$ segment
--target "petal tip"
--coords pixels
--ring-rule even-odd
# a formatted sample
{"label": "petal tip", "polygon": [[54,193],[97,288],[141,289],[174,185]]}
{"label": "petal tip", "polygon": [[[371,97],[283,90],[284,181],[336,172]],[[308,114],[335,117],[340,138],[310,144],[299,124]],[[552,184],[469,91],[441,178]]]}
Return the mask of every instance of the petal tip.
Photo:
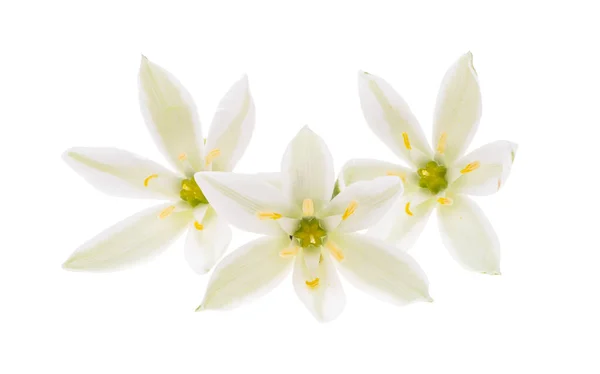
{"label": "petal tip", "polygon": [[150,64],[150,60],[143,54],[141,54],[140,63],[140,68],[141,68]]}
{"label": "petal tip", "polygon": [[78,270],[78,268],[74,266],[73,267],[74,260],[71,258],[70,258],[66,260],[61,266],[63,270],[72,271]]}
{"label": "petal tip", "polygon": [[469,51],[463,55],[460,59],[460,61],[464,63],[468,66],[475,76],[477,76],[477,72],[474,66],[473,61],[473,55],[471,51]]}
{"label": "petal tip", "polygon": [[66,150],[61,154],[61,159],[62,159],[67,162],[69,162],[72,158],[72,156],[75,152],[76,154],[76,148],[70,148]]}

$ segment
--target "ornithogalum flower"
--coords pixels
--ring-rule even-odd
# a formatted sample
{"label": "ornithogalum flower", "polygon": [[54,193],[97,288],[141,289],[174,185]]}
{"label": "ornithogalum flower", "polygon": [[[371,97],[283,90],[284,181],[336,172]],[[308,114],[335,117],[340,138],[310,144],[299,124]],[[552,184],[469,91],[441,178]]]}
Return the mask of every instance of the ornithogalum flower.
{"label": "ornithogalum flower", "polygon": [[332,158],[327,147],[320,137],[305,127],[291,141],[283,158],[280,189],[256,178],[232,173],[197,173],[196,180],[210,201],[232,224],[248,231],[268,235],[244,245],[223,259],[214,270],[202,303],[198,310],[230,308],[252,297],[266,293],[277,285],[293,266],[293,284],[298,297],[319,321],[328,321],[339,315],[345,304],[345,298],[335,267],[339,269],[351,283],[395,303],[402,304],[418,300],[430,300],[427,279],[415,261],[405,253],[392,253],[393,248],[382,241],[353,233],[367,228],[383,214],[402,191],[402,185],[397,177],[386,176],[369,181],[357,182],[331,200],[335,179]]}
{"label": "ornithogalum flower", "polygon": [[77,249],[64,264],[66,269],[87,270],[110,270],[142,260],[163,250],[187,227],[188,231],[185,246],[185,256],[191,267],[198,273],[206,273],[222,255],[231,240],[231,231],[226,221],[218,215],[194,179],[195,172],[216,171],[231,171],[246,149],[253,131],[255,119],[255,111],[246,76],[233,85],[220,102],[205,141],[195,105],[188,91],[166,70],[142,57],[139,75],[141,109],[146,123],[157,145],[176,172],[167,169],[154,162],[122,150],[111,148],[73,148],[66,151],[63,158],[71,167],[96,188],[112,195],[139,198],[165,199],[169,202],[145,210],[107,229]]}
{"label": "ornithogalum flower", "polygon": [[444,77],[437,100],[432,137],[433,149],[429,146],[419,124],[406,103],[385,80],[365,72],[359,72],[359,91],[362,109],[366,120],[371,129],[397,156],[410,165],[409,167],[373,160],[352,160],[345,165],[338,180],[338,187],[342,190],[356,182],[386,175],[395,175],[404,182],[405,194],[377,225],[372,228],[369,233],[394,243],[402,249],[409,249],[421,233],[433,209],[437,208],[443,242],[452,255],[460,264],[469,269],[490,274],[499,274],[500,253],[498,239],[491,225],[475,202],[466,195],[488,195],[496,192],[506,183],[517,149],[516,144],[506,141],[495,141],[463,156],[477,129],[481,114],[481,96],[477,75],[472,63],[472,53],[467,53],[451,66]]}

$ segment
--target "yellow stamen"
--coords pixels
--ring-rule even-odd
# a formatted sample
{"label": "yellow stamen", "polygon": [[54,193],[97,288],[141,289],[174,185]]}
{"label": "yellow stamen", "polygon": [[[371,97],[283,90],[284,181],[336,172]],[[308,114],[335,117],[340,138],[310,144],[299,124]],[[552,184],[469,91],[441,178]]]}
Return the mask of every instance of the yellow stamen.
{"label": "yellow stamen", "polygon": [[213,162],[216,157],[220,156],[221,153],[219,149],[212,149],[206,156],[205,161],[205,165],[208,166]]}
{"label": "yellow stamen", "polygon": [[161,219],[165,219],[166,218],[172,214],[176,207],[172,205],[166,208],[159,214],[159,218]]}
{"label": "yellow stamen", "polygon": [[298,252],[298,247],[292,247],[281,250],[279,253],[279,256],[283,258],[289,257],[296,256]]}
{"label": "yellow stamen", "polygon": [[198,231],[202,231],[204,228],[204,226],[200,223],[197,221],[194,222],[194,226]]}
{"label": "yellow stamen", "polygon": [[328,241],[326,245],[326,246],[330,251],[334,257],[334,258],[340,262],[341,262],[345,257],[342,251],[333,241],[329,240]]}
{"label": "yellow stamen", "polygon": [[310,289],[314,289],[319,286],[320,279],[318,277],[310,281],[305,281],[305,283]]}
{"label": "yellow stamen", "polygon": [[449,198],[443,197],[441,197],[437,199],[437,202],[441,204],[442,205],[451,205],[453,202],[453,200]]}
{"label": "yellow stamen", "polygon": [[400,172],[389,171],[385,174],[388,176],[396,176],[400,178],[403,183],[406,183],[406,176],[405,174]]}
{"label": "yellow stamen", "polygon": [[498,191],[501,187],[501,179],[498,179],[497,186]]}
{"label": "yellow stamen", "polygon": [[183,162],[183,161],[187,160],[187,154],[182,152],[178,156],[179,161]]}
{"label": "yellow stamen", "polygon": [[355,211],[358,204],[358,202],[354,200],[352,200],[349,204],[344,213],[342,217],[342,221],[343,221],[350,217]]}
{"label": "yellow stamen", "polygon": [[405,211],[407,215],[412,216],[413,216],[413,212],[410,209],[410,204],[412,203],[408,202],[407,202],[405,206]]}
{"label": "yellow stamen", "polygon": [[478,161],[474,161],[474,162],[467,164],[460,172],[461,174],[465,174],[473,171],[479,168],[480,166],[480,162]]}
{"label": "yellow stamen", "polygon": [[437,147],[437,151],[439,154],[443,154],[445,151],[446,150],[447,134],[446,132],[443,132],[440,137],[438,143]]}
{"label": "yellow stamen", "polygon": [[308,198],[307,198],[303,200],[302,209],[304,217],[305,216],[314,216],[314,204],[312,199]]}
{"label": "yellow stamen", "polygon": [[158,174],[153,174],[151,175],[146,178],[145,178],[144,182],[144,186],[147,187],[148,187],[148,184],[151,179],[159,177],[158,176]]}
{"label": "yellow stamen", "polygon": [[405,147],[406,147],[406,149],[410,150],[412,149],[411,145],[407,132],[402,132],[402,135]]}
{"label": "yellow stamen", "polygon": [[281,218],[282,216],[281,214],[273,212],[258,212],[257,215],[259,219],[264,220],[269,219],[276,220]]}

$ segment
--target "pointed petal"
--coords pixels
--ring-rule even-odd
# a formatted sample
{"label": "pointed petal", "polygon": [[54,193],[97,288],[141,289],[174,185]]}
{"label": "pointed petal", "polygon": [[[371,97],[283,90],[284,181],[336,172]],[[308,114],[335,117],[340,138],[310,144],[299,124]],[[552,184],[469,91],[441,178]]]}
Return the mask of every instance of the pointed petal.
{"label": "pointed petal", "polygon": [[489,274],[499,274],[500,251],[498,238],[490,223],[476,203],[466,196],[460,195],[454,195],[452,205],[439,205],[438,210],[438,215],[441,234],[444,244],[456,261],[468,269]]}
{"label": "pointed petal", "polygon": [[408,163],[417,166],[427,159],[431,159],[432,152],[428,144],[424,134],[417,120],[411,111],[408,105],[398,93],[383,79],[374,75],[361,71],[358,76],[359,92],[362,110],[366,121],[374,133],[399,157]]}
{"label": "pointed petal", "polygon": [[216,267],[209,282],[204,299],[198,310],[209,309],[229,309],[237,306],[251,299],[260,297],[276,287],[286,276],[291,266],[293,257],[281,257],[278,253],[289,245],[289,239],[285,236],[279,237],[264,237],[250,242],[226,256]]}
{"label": "pointed petal", "polygon": [[477,74],[473,66],[473,56],[469,51],[457,60],[446,73],[443,79],[437,99],[432,141],[436,151],[447,164],[451,164],[465,152],[477,130],[481,114],[481,94]]}
{"label": "pointed petal", "polygon": [[402,184],[399,178],[390,176],[385,176],[373,180],[356,182],[345,189],[330,202],[322,211],[318,213],[318,217],[324,217],[342,215],[341,221],[336,230],[343,232],[352,232],[362,230],[367,228],[378,221],[389,209],[391,205],[402,193]]}
{"label": "pointed petal", "polygon": [[413,203],[414,194],[409,194],[399,199],[377,224],[376,224],[368,231],[368,235],[381,239],[396,246],[400,251],[406,251],[412,247],[422,232],[433,210],[437,204],[434,198],[422,202],[414,201]]}
{"label": "pointed petal", "polygon": [[203,170],[203,146],[204,142],[200,123],[192,97],[176,78],[164,69],[150,61],[143,55],[139,73],[140,95],[140,103],[143,116],[156,144],[173,167],[189,176],[195,171]]}
{"label": "pointed petal", "polygon": [[126,151],[114,148],[80,148],[68,149],[62,156],[63,160],[90,184],[101,191],[116,196],[140,198],[173,199],[179,199],[182,178],[156,163]]}
{"label": "pointed petal", "polygon": [[119,269],[145,260],[159,253],[178,237],[192,217],[192,210],[174,209],[171,214],[166,214],[168,208],[176,205],[162,204],[143,211],[126,219],[104,231],[84,244],[73,253],[63,265],[65,269],[73,270],[102,271]]}
{"label": "pointed petal", "polygon": [[345,278],[359,289],[372,294],[384,300],[401,305],[416,301],[431,301],[428,290],[428,280],[423,271],[411,256],[382,241],[359,234],[336,234],[331,237],[343,252],[345,258],[337,264],[340,271]]}
{"label": "pointed petal", "polygon": [[329,201],[334,188],[334,178],[333,159],[327,146],[323,140],[307,127],[303,127],[289,144],[283,158],[282,165],[282,182],[284,195],[300,208],[304,199],[311,198],[316,212]]}
{"label": "pointed petal", "polygon": [[472,152],[458,160],[453,167],[448,170],[448,177],[451,191],[453,192],[479,196],[492,194],[499,190],[505,183],[509,175],[517,149],[517,144],[506,141],[497,141],[485,145]]}
{"label": "pointed petal", "polygon": [[209,153],[218,149],[219,155],[212,160],[212,171],[231,171],[242,156],[246,149],[251,138],[255,124],[255,107],[249,89],[248,78],[245,76],[234,84],[222,99],[219,104],[210,128],[206,143],[206,152]]}
{"label": "pointed petal", "polygon": [[212,268],[225,252],[232,238],[232,233],[227,221],[217,215],[214,209],[205,203],[194,210],[204,210],[205,214],[195,212],[195,220],[189,224],[188,232],[185,245],[185,258],[192,269],[199,274],[205,274]]}
{"label": "pointed petal", "polygon": [[347,162],[343,167],[338,179],[340,191],[348,186],[358,181],[369,180],[384,176],[396,176],[403,182],[405,195],[418,189],[418,177],[415,171],[409,168],[399,165],[383,161],[367,159],[354,159]]}
{"label": "pointed petal", "polygon": [[323,253],[317,267],[316,271],[311,271],[306,265],[304,250],[301,250],[298,255],[295,262],[293,277],[293,282],[296,293],[300,299],[317,320],[321,322],[327,322],[336,318],[343,310],[345,306],[345,294],[336,271],[329,254]]}
{"label": "pointed petal", "polygon": [[[300,216],[299,208],[290,205],[283,196],[281,191],[253,175],[244,175],[235,173],[219,172],[202,172],[196,174],[196,180],[209,202],[219,214],[236,227],[244,230],[267,235],[281,235],[283,231],[277,221],[285,217],[296,218]],[[271,218],[260,215],[264,213],[272,213]]]}

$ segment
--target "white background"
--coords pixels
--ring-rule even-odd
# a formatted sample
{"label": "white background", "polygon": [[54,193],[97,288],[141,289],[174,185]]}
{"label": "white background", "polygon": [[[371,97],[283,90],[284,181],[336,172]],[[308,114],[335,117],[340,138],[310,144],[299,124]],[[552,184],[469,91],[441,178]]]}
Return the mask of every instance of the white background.
{"label": "white background", "polygon": [[[600,256],[598,241],[598,166],[600,85],[599,22],[594,2],[518,1],[514,2],[392,1],[385,3],[371,0],[362,2],[225,2],[125,2],[5,1],[0,4],[0,142],[2,182],[0,285],[0,372],[5,373],[275,373],[368,372],[437,373],[598,372]],[[500,194],[478,199],[498,233],[502,244],[502,277],[469,273],[453,262],[440,241],[435,220],[431,221],[412,252],[428,274],[435,303],[396,308],[345,285],[348,300],[345,312],[332,323],[318,324],[295,296],[289,279],[268,296],[231,312],[192,312],[201,300],[208,277],[196,276],[184,262],[182,240],[151,262],[120,272],[104,274],[73,273],[61,270],[61,264],[77,246],[105,228],[154,202],[107,197],[89,186],[62,162],[59,155],[70,146],[117,146],[166,164],[153,144],[140,115],[137,97],[137,72],[141,52],[176,75],[193,93],[206,129],[219,99],[243,73],[248,73],[257,109],[257,124],[252,142],[236,171],[275,171],[289,139],[306,123],[324,138],[333,153],[337,171],[351,157],[397,160],[369,130],[359,108],[356,74],[360,68],[386,78],[407,100],[429,136],[437,88],[448,66],[470,49],[482,84],[484,110],[480,129],[470,148],[498,139],[515,140],[520,146],[510,179]],[[235,230],[232,250],[254,236]]]}

